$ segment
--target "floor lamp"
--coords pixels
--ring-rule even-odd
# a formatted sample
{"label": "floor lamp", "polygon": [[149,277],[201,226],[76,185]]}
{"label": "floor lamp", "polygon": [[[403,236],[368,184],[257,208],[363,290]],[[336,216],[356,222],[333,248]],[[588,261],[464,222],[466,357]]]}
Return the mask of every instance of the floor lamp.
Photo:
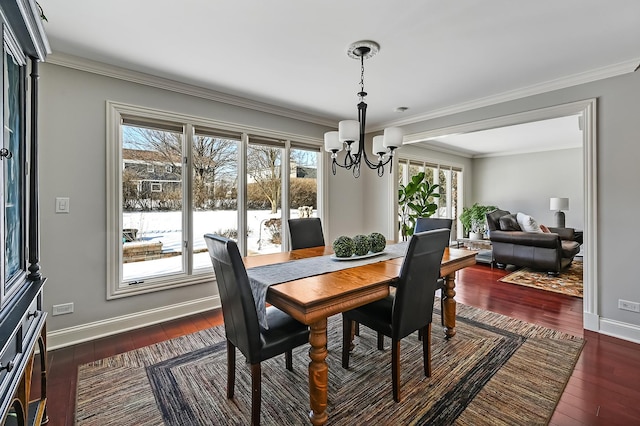
{"label": "floor lamp", "polygon": [[561,210],[569,210],[569,198],[550,198],[550,210],[555,211],[556,227],[561,228],[565,228],[565,213]]}

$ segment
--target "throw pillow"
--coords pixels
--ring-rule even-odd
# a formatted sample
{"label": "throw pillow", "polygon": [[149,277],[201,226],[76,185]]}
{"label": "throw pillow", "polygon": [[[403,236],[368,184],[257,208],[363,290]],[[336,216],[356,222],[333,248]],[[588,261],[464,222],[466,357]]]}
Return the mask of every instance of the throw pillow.
{"label": "throw pillow", "polygon": [[509,214],[499,218],[500,229],[504,231],[520,231],[522,230],[518,223],[517,219],[515,214]]}
{"label": "throw pillow", "polygon": [[544,232],[540,228],[537,222],[530,216],[520,212],[517,212],[517,221],[523,231],[528,232],[535,232],[539,233]]}
{"label": "throw pillow", "polygon": [[540,224],[539,226],[542,232],[545,233],[551,233],[551,231],[544,225]]}

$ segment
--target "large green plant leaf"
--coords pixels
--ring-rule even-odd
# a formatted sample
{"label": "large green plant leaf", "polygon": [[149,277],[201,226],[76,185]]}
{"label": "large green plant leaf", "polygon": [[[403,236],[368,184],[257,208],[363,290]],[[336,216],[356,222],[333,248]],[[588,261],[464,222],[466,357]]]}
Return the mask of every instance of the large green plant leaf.
{"label": "large green plant leaf", "polygon": [[437,209],[437,205],[433,199],[440,197],[437,184],[432,185],[426,180],[424,171],[412,176],[410,181],[405,185],[401,184],[398,193],[398,198],[400,210],[400,227],[403,238],[411,236],[415,227],[415,222],[417,218],[424,217],[428,217],[434,214]]}

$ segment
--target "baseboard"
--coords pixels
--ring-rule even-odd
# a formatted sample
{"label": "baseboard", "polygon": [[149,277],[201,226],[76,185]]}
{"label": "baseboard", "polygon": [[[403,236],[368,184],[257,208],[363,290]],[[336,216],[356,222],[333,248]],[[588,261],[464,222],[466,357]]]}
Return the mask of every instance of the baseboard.
{"label": "baseboard", "polygon": [[599,324],[600,322],[599,333],[618,338],[636,343],[640,343],[640,326],[608,319],[600,319]]}
{"label": "baseboard", "polygon": [[595,332],[599,332],[599,328],[600,320],[599,316],[595,314],[586,312],[583,312],[583,328],[587,330]]}
{"label": "baseboard", "polygon": [[47,349],[52,350],[132,330],[156,324],[210,310],[221,306],[219,296],[211,296],[195,300],[136,313],[80,325],[53,331],[47,333]]}

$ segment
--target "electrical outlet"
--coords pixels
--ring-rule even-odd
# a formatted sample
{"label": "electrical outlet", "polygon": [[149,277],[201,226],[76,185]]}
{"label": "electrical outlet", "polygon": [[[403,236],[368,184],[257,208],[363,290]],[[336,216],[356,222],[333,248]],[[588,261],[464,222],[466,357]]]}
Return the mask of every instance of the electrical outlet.
{"label": "electrical outlet", "polygon": [[632,311],[633,312],[640,312],[640,303],[619,299],[618,308],[622,310]]}
{"label": "electrical outlet", "polygon": [[66,314],[70,314],[74,312],[74,304],[75,303],[72,302],[68,303],[56,305],[53,305],[52,310],[52,316],[54,316]]}

